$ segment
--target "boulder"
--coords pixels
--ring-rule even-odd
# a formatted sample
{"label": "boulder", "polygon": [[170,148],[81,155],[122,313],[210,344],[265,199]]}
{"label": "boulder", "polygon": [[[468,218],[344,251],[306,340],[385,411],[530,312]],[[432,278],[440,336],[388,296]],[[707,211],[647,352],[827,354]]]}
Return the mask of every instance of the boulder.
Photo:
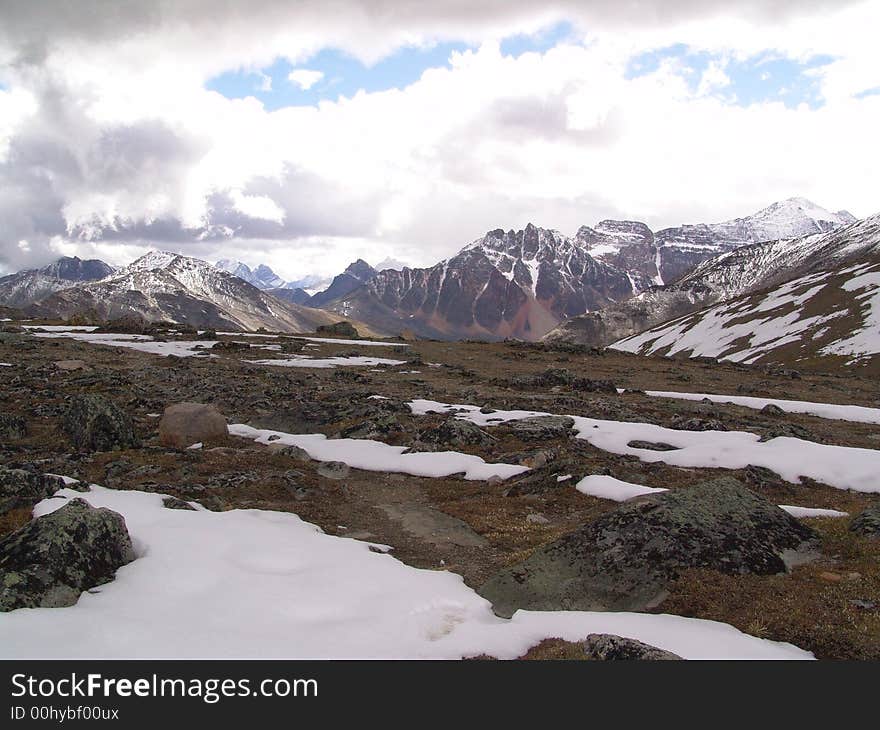
{"label": "boulder", "polygon": [[17,416],[5,414],[0,414],[0,443],[21,440],[27,436],[27,426],[23,418]]}
{"label": "boulder", "polygon": [[136,558],[123,516],[106,508],[97,509],[80,499],[73,499],[56,511],[35,520],[0,541],[0,612],[30,607],[60,607],[74,605],[83,591],[113,580],[116,570]]}
{"label": "boulder", "polygon": [[880,538],[880,502],[869,507],[852,519],[849,527],[850,531],[867,537]]}
{"label": "boulder", "polygon": [[0,515],[17,508],[30,506],[52,495],[65,486],[64,481],[59,477],[46,475],[21,469],[10,469],[0,465]]}
{"label": "boulder", "polygon": [[693,486],[636,498],[533,553],[527,560],[499,572],[478,591],[494,604],[495,613],[509,618],[519,608],[534,610],[646,610],[664,599],[668,583],[685,568],[710,568],[729,574],[751,573],[765,575],[785,572],[789,566],[812,558],[817,540],[815,532],[775,505],[758,496],[732,478],[721,478]]}
{"label": "boulder", "polygon": [[438,450],[447,449],[456,450],[464,446],[488,447],[495,443],[495,439],[478,426],[470,422],[454,418],[449,418],[438,426],[420,431],[412,450]]}
{"label": "boulder", "polygon": [[611,634],[591,634],[581,643],[588,659],[601,661],[614,660],[682,660],[680,656],[668,651],[649,645],[637,640],[618,636]]}
{"label": "boulder", "polygon": [[94,394],[73,396],[62,421],[62,428],[74,446],[80,451],[107,451],[137,447],[140,443],[135,434],[131,418],[111,401],[102,396]]}
{"label": "boulder", "polygon": [[164,446],[183,449],[197,443],[209,444],[225,441],[228,436],[228,428],[224,417],[214,405],[185,402],[166,407],[159,424],[159,441]]}

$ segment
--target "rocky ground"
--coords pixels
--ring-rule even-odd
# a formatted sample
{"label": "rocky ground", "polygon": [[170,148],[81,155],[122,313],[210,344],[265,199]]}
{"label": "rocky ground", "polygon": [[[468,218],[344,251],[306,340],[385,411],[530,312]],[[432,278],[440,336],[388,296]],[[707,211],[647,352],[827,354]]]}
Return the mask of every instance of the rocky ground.
{"label": "rocky ground", "polygon": [[[326,357],[356,355],[399,359],[404,365],[310,369],[248,364],[244,360],[280,355],[233,344],[212,348],[215,357],[167,357],[64,339],[40,339],[7,324],[0,341],[0,415],[0,464],[9,469],[58,474],[113,488],[161,492],[217,510],[252,508],[293,512],[327,532],[390,545],[397,559],[417,567],[454,571],[478,591],[565,543],[575,556],[593,555],[597,530],[615,526],[627,505],[579,493],[572,485],[588,474],[605,474],[630,483],[682,492],[682,505],[695,494],[715,500],[703,484],[720,476],[736,479],[747,496],[728,509],[721,498],[699,534],[687,531],[688,552],[664,546],[652,567],[651,598],[640,610],[720,620],[759,637],[790,642],[823,658],[880,659],[880,543],[877,517],[788,520],[770,514],[774,539],[764,539],[762,511],[778,504],[837,509],[855,516],[880,503],[877,495],[846,491],[808,480],[796,485],[763,468],[725,469],[683,468],[612,454],[574,437],[565,418],[481,428],[440,413],[413,416],[406,402],[416,399],[646,423],[691,430],[744,430],[766,437],[791,436],[819,443],[880,449],[880,426],[692,401],[676,401],[646,396],[645,389],[734,394],[880,407],[878,381],[845,373],[797,373],[790,370],[653,358],[535,344],[406,342],[390,347],[305,342],[287,337],[273,340],[284,352]],[[298,451],[215,433],[197,450],[182,448],[158,428],[165,408],[185,401],[213,406],[228,422],[287,432],[373,439],[422,451],[452,450],[481,456],[485,461],[525,465],[530,471],[506,480],[470,481],[457,476],[434,478],[362,470],[311,460]],[[29,524],[32,504],[43,496],[37,491],[0,503],[0,541]],[[580,657],[610,652],[606,644],[568,649],[564,642],[547,641],[533,648],[528,658]],[[758,528],[733,549],[717,526],[732,514]],[[622,544],[640,555],[617,556],[631,581],[631,568],[656,548],[629,535]],[[797,548],[804,558],[784,564],[776,557]],[[254,344],[255,338],[216,336],[221,342]],[[556,608],[583,607],[557,597]],[[164,332],[167,340],[194,337]],[[681,519],[678,506],[661,507]],[[743,558],[717,559],[725,551]]]}

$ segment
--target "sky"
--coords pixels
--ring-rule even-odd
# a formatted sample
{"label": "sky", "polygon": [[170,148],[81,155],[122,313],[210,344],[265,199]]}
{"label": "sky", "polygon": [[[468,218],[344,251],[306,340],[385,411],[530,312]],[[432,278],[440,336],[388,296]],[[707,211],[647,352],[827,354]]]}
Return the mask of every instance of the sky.
{"label": "sky", "polygon": [[642,219],[653,228],[730,219],[795,195],[863,217],[878,212],[880,100],[879,2],[875,0],[732,0],[550,1],[303,0],[299,1],[116,0],[0,0],[0,273],[42,265],[64,254],[99,258],[119,266],[156,247],[211,260],[228,258],[269,265],[287,279],[334,275],[359,256],[372,263],[388,257],[413,265],[432,265],[493,228],[519,229],[529,222],[569,233],[607,218]]}

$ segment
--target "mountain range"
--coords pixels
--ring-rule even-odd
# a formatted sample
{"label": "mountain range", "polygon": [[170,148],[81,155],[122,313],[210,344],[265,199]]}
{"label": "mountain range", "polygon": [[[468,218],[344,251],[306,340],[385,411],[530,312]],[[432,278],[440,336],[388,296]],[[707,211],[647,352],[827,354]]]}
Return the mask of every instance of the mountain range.
{"label": "mountain range", "polygon": [[410,330],[418,335],[446,339],[471,338],[495,340],[510,337],[536,341],[566,320],[590,312],[605,312],[658,285],[678,279],[709,259],[761,240],[763,236],[790,237],[827,232],[856,219],[846,211],[830,212],[800,197],[774,204],[750,216],[715,224],[690,225],[653,231],[643,222],[605,220],[592,227],[582,226],[573,237],[530,224],[520,231],[493,230],[462,249],[456,255],[429,268],[379,271],[359,286],[347,279],[348,293],[326,292],[316,296],[320,306],[390,331]]}
{"label": "mountain range", "polygon": [[493,229],[452,256],[428,268],[375,268],[359,258],[318,292],[282,280],[268,265],[250,267],[238,261],[220,260],[215,265],[169,252],[152,252],[118,271],[100,261],[62,260],[43,268],[0,278],[0,304],[19,307],[37,316],[66,318],[80,312],[103,320],[132,312],[149,319],[168,319],[204,327],[265,328],[288,331],[307,329],[344,318],[367,324],[372,332],[394,334],[409,331],[416,335],[441,339],[542,339],[603,346],[698,309],[791,277],[832,259],[835,251],[847,249],[860,224],[846,211],[831,212],[799,197],[774,204],[752,215],[719,223],[688,225],[654,231],[641,221],[603,220],[593,226],[581,226],[573,237],[531,224],[520,230]]}
{"label": "mountain range", "polygon": [[216,268],[207,262],[170,252],[154,251],[141,257],[129,265],[97,281],[80,282],[57,291],[27,307],[25,311],[32,316],[68,319],[75,314],[99,321],[135,315],[149,321],[163,320],[184,323],[197,327],[253,330],[261,328],[294,332],[312,331],[319,325],[330,324],[341,319],[331,313],[286,302],[270,295],[238,277]]}

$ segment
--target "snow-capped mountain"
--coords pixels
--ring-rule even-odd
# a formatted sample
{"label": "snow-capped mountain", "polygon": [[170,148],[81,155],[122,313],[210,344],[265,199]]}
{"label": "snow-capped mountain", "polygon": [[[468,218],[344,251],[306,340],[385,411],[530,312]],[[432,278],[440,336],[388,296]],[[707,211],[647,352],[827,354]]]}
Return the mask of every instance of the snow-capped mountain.
{"label": "snow-capped mountain", "polygon": [[386,270],[376,273],[358,288],[324,305],[341,314],[373,323],[387,330],[408,328],[422,335],[451,339],[465,337],[496,339],[507,337],[536,339],[563,318],[631,296],[635,289],[626,273],[595,260],[575,241],[555,231],[530,225],[519,231],[493,230],[464,248],[456,255],[429,268],[421,269]]}
{"label": "snow-capped mountain", "polygon": [[880,216],[874,216],[825,233],[741,246],[704,263],[672,285],[653,287],[628,301],[566,321],[546,336],[548,341],[562,341],[601,346],[655,327],[661,323],[693,312],[718,302],[724,302],[818,271],[836,271],[880,254]]}
{"label": "snow-capped mountain", "polygon": [[680,278],[705,261],[784,231],[788,237],[832,229],[853,218],[847,212],[833,213],[802,199],[795,198],[773,205],[748,217],[716,224],[704,224],[652,231],[644,222],[604,220],[592,227],[582,226],[572,238],[531,224],[521,231],[493,230],[462,249],[457,255],[428,268],[381,271],[368,278],[341,275],[331,288],[309,300],[309,306],[320,306],[392,330],[406,328],[425,336],[450,338],[465,337],[495,339],[507,337],[539,339],[565,319],[588,313],[608,313],[626,326],[611,328],[617,337],[633,331],[633,315],[623,303],[640,293],[644,299],[635,304],[638,326],[646,327],[659,321],[655,316],[677,316],[698,306],[685,295],[683,309],[677,295],[661,295],[655,307],[651,303],[655,286]]}
{"label": "snow-capped mountain", "polygon": [[0,278],[0,303],[12,307],[24,307],[53,293],[81,282],[100,280],[112,274],[114,269],[103,261],[95,259],[89,260],[82,260],[77,257],[62,257],[53,263],[41,268],[23,271]]}
{"label": "snow-capped mountain", "polygon": [[362,259],[358,259],[347,267],[344,272],[335,277],[327,288],[314,294],[308,301],[308,305],[314,307],[321,307],[332,301],[349,294],[360,287],[378,273],[375,269]]}
{"label": "snow-capped mountain", "polygon": [[149,321],[167,320],[199,327],[257,329],[261,327],[274,330],[298,332],[313,331],[317,325],[331,323],[341,318],[330,313],[302,307],[276,298],[235,276],[200,260],[165,251],[153,251],[101,281],[81,284],[58,292],[32,306],[29,311],[38,316],[67,318],[73,314],[87,314],[97,319],[104,320],[135,314]]}
{"label": "snow-capped mountain", "polygon": [[242,262],[228,259],[216,261],[215,267],[238,277],[260,289],[267,290],[285,288],[288,283],[275,273],[269,266],[261,264],[253,269]]}

